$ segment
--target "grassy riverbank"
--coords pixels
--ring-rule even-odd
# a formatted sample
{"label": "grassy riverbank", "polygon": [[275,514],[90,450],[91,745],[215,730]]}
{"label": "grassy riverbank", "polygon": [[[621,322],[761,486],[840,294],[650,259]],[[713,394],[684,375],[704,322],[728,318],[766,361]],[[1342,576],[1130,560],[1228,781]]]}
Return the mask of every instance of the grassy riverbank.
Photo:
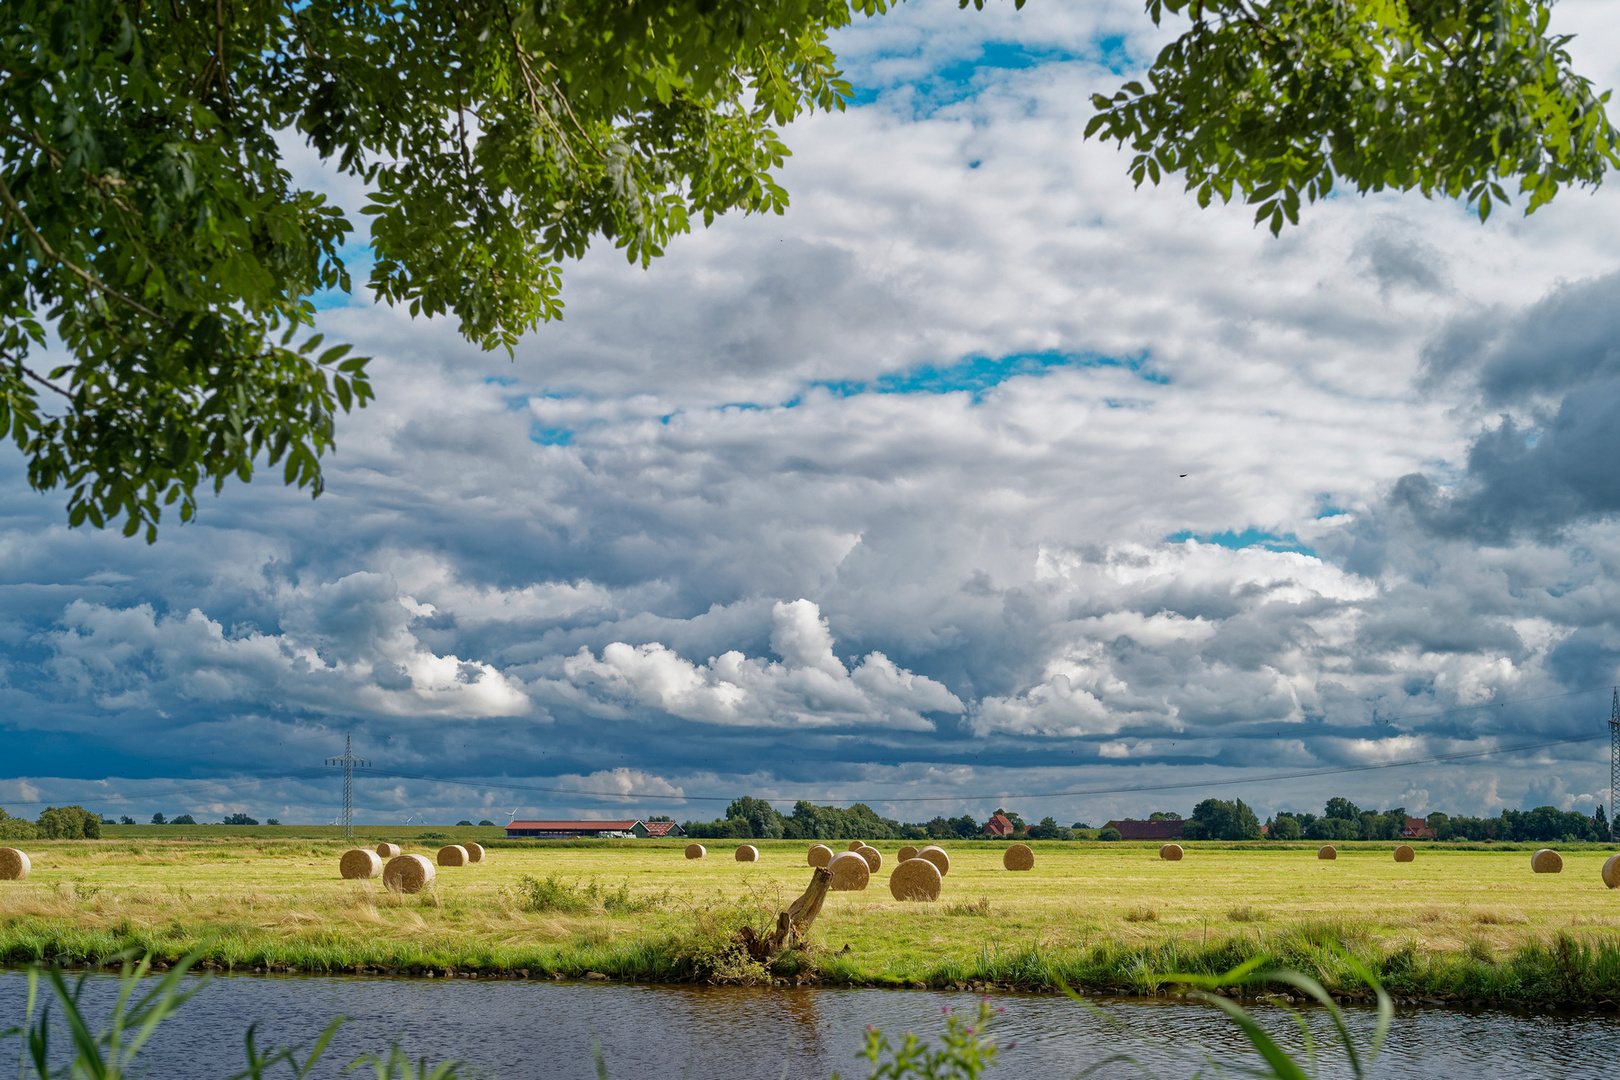
{"label": "grassy riverbank", "polygon": [[[1318,862],[1313,846],[1192,844],[1183,863],[1164,863],[1149,845],[1038,843],[1036,869],[1013,874],[1001,869],[1001,843],[949,844],[954,864],[938,904],[901,904],[890,899],[885,885],[898,843],[883,842],[885,866],[866,893],[832,893],[815,929],[815,948],[781,962],[770,977],[850,984],[1053,987],[1059,979],[1080,987],[1148,992],[1161,972],[1219,972],[1262,952],[1347,990],[1355,985],[1334,949],[1342,946],[1370,965],[1399,997],[1491,1001],[1620,1002],[1620,892],[1603,888],[1598,872],[1611,847],[1564,845],[1565,873],[1539,876],[1529,871],[1529,849],[1420,847],[1416,863],[1395,864],[1388,844],[1344,844],[1337,862]],[[678,844],[652,841],[494,842],[486,865],[441,870],[434,891],[406,898],[336,877],[339,842],[263,838],[136,839],[27,844],[36,869],[25,883],[0,883],[0,959],[9,962],[59,956],[88,961],[134,946],[171,960],[199,946],[211,963],[236,969],[605,976],[643,981],[757,975],[725,952],[731,931],[746,921],[760,927],[809,880],[801,842],[760,842],[761,863],[736,864],[731,843],[711,842],[709,859],[689,863]],[[523,879],[555,882],[551,888],[525,888]]]}

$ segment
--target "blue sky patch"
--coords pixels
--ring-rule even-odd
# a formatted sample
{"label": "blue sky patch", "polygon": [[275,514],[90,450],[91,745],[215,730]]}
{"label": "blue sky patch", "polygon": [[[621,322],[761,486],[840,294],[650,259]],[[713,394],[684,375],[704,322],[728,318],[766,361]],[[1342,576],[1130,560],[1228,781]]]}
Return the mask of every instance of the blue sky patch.
{"label": "blue sky patch", "polygon": [[[822,380],[811,383],[839,397],[846,398],[865,393],[894,394],[931,394],[970,393],[975,404],[981,403],[985,394],[996,386],[1018,377],[1042,377],[1054,370],[1064,368],[1126,368],[1146,381],[1162,385],[1171,382],[1167,376],[1146,369],[1147,355],[1120,359],[1091,353],[1075,354],[1049,351],[1034,353],[1019,353],[998,357],[974,356],[944,365],[925,364],[900,372],[884,374],[871,381],[853,380]],[[799,403],[799,398],[783,403],[787,408]]]}
{"label": "blue sky patch", "polygon": [[1237,550],[1253,547],[1261,547],[1272,551],[1300,553],[1312,557],[1318,557],[1315,550],[1299,541],[1295,535],[1291,533],[1280,536],[1250,527],[1239,532],[1230,530],[1211,534],[1199,534],[1186,529],[1165,537],[1165,541],[1171,543],[1182,543],[1190,539],[1202,544],[1209,544]]}
{"label": "blue sky patch", "polygon": [[542,445],[557,446],[565,446],[570,445],[575,434],[573,430],[564,428],[549,428],[531,427],[530,440]]}

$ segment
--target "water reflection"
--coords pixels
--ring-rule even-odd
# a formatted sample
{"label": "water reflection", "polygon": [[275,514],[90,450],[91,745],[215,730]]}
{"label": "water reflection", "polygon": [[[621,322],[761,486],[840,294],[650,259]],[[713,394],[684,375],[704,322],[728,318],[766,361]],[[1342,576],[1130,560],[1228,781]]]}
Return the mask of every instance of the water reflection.
{"label": "water reflection", "polygon": [[[493,1077],[594,1080],[590,1040],[599,1039],[615,1080],[688,1077],[699,1080],[805,1080],[867,1075],[856,1055],[867,1024],[934,1037],[944,1029],[943,1008],[975,1010],[978,998],[966,993],[821,989],[745,989],[506,981],[245,977],[219,978],[163,1027],[152,1045],[152,1075],[174,1080],[215,1080],[242,1067],[241,1036],[249,1022],[260,1019],[260,1044],[310,1041],[338,1013],[352,1018],[334,1044],[325,1077],[362,1053],[386,1050],[391,1041],[431,1060],[460,1057]],[[1227,1062],[1243,1061],[1248,1046],[1217,1010],[1207,1006],[1127,999],[1102,999],[1089,1008],[1049,996],[997,995],[999,1041],[1014,1044],[990,1076],[1021,1080],[1065,1079],[1115,1054],[1129,1054],[1166,1080],[1190,1076],[1210,1054]],[[1401,1010],[1375,1075],[1392,1078],[1608,1077],[1620,1051],[1620,1022],[1613,1013]],[[27,986],[20,973],[0,974],[0,1028],[12,1024],[23,1009]],[[1278,1036],[1298,1046],[1292,1020],[1281,1008],[1261,1008],[1256,1014]],[[116,988],[113,979],[97,976],[86,994],[93,1012],[104,1009]],[[1368,1009],[1352,1009],[1350,1025],[1365,1042],[1376,1019]],[[1141,1069],[1118,1061],[1092,1075],[1108,1078],[1142,1077]],[[1325,1014],[1306,1013],[1320,1048],[1332,1041]],[[1341,1058],[1325,1053],[1322,1076],[1350,1076]]]}

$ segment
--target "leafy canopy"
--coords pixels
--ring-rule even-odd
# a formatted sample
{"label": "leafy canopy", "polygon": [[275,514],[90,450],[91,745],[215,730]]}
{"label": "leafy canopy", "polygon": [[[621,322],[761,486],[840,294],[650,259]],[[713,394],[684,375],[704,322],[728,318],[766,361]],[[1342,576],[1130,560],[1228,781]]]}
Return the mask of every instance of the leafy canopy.
{"label": "leafy canopy", "polygon": [[[375,296],[422,314],[453,313],[466,337],[486,348],[506,346],[560,311],[560,266],[602,236],[644,265],[676,234],[728,210],[782,212],[787,195],[771,176],[789,154],[775,130],[809,108],[840,108],[845,92],[824,37],[857,14],[881,11],[888,0],[624,0],[296,0],[5,0],[0,56],[4,108],[0,131],[0,438],[9,433],[25,455],[34,488],[68,488],[69,523],[101,526],[123,516],[125,532],[154,538],[163,507],[178,502],[182,521],[193,516],[197,485],[250,478],[259,459],[282,467],[284,481],[321,492],[320,457],[333,446],[334,416],[373,397],[366,360],[311,335],[315,292],[352,286],[341,254],[354,226],[321,196],[295,187],[283,163],[283,140],[300,135],[335,168],[366,181]],[[45,372],[28,363],[54,333],[61,364]]]}
{"label": "leafy canopy", "polygon": [[1095,95],[1098,112],[1085,131],[1130,146],[1136,153],[1129,169],[1137,184],[1179,172],[1202,206],[1239,195],[1276,234],[1286,221],[1297,224],[1300,203],[1328,196],[1342,180],[1361,193],[1391,189],[1469,200],[1483,222],[1496,203],[1510,201],[1503,184],[1516,178],[1532,212],[1569,184],[1597,184],[1616,158],[1617,134],[1606,118],[1607,92],[1599,94],[1571,69],[1566,36],[1548,36],[1551,0],[1148,0],[1147,11],[1157,24],[1166,12],[1188,15],[1192,27],[1161,51],[1147,76],[1151,90],[1133,81],[1111,97]]}
{"label": "leafy canopy", "polygon": [[[279,464],[284,482],[319,493],[337,416],[373,398],[367,360],[312,333],[316,293],[352,288],[344,258],[355,226],[321,195],[296,188],[283,149],[302,138],[334,169],[365,182],[374,296],[418,314],[454,316],[464,336],[485,348],[506,347],[561,311],[561,266],[604,239],[644,266],[675,236],[728,210],[781,213],[788,197],[772,176],[789,154],[777,131],[807,109],[841,109],[848,93],[826,35],[891,3],[884,0],[0,0],[0,436],[16,441],[36,490],[66,489],[68,520],[155,538],[164,507],[192,518],[198,488]],[[1188,15],[1192,27],[1158,56],[1147,81],[1105,98],[1087,132],[1132,145],[1137,183],[1179,171],[1202,203],[1241,195],[1275,231],[1342,180],[1363,191],[1391,188],[1472,199],[1484,218],[1514,176],[1533,210],[1569,183],[1596,184],[1616,156],[1602,98],[1570,70],[1565,39],[1547,36],[1547,0],[1149,0],[1149,16]]]}

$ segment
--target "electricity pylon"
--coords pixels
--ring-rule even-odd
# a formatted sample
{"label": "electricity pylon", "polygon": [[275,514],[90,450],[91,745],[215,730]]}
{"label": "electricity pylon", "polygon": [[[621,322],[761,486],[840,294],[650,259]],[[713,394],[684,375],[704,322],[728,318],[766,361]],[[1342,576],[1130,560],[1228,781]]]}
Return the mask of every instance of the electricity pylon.
{"label": "electricity pylon", "polygon": [[341,766],[344,771],[344,801],[342,821],[345,841],[352,842],[354,838],[353,823],[353,771],[355,767],[370,767],[370,761],[352,756],[352,733],[346,733],[345,754],[340,758],[327,758],[325,762],[326,766]]}
{"label": "electricity pylon", "polygon": [[1611,732],[1611,779],[1609,793],[1610,825],[1612,838],[1620,838],[1620,823],[1616,823],[1616,815],[1620,801],[1620,688],[1615,689],[1609,724]]}

